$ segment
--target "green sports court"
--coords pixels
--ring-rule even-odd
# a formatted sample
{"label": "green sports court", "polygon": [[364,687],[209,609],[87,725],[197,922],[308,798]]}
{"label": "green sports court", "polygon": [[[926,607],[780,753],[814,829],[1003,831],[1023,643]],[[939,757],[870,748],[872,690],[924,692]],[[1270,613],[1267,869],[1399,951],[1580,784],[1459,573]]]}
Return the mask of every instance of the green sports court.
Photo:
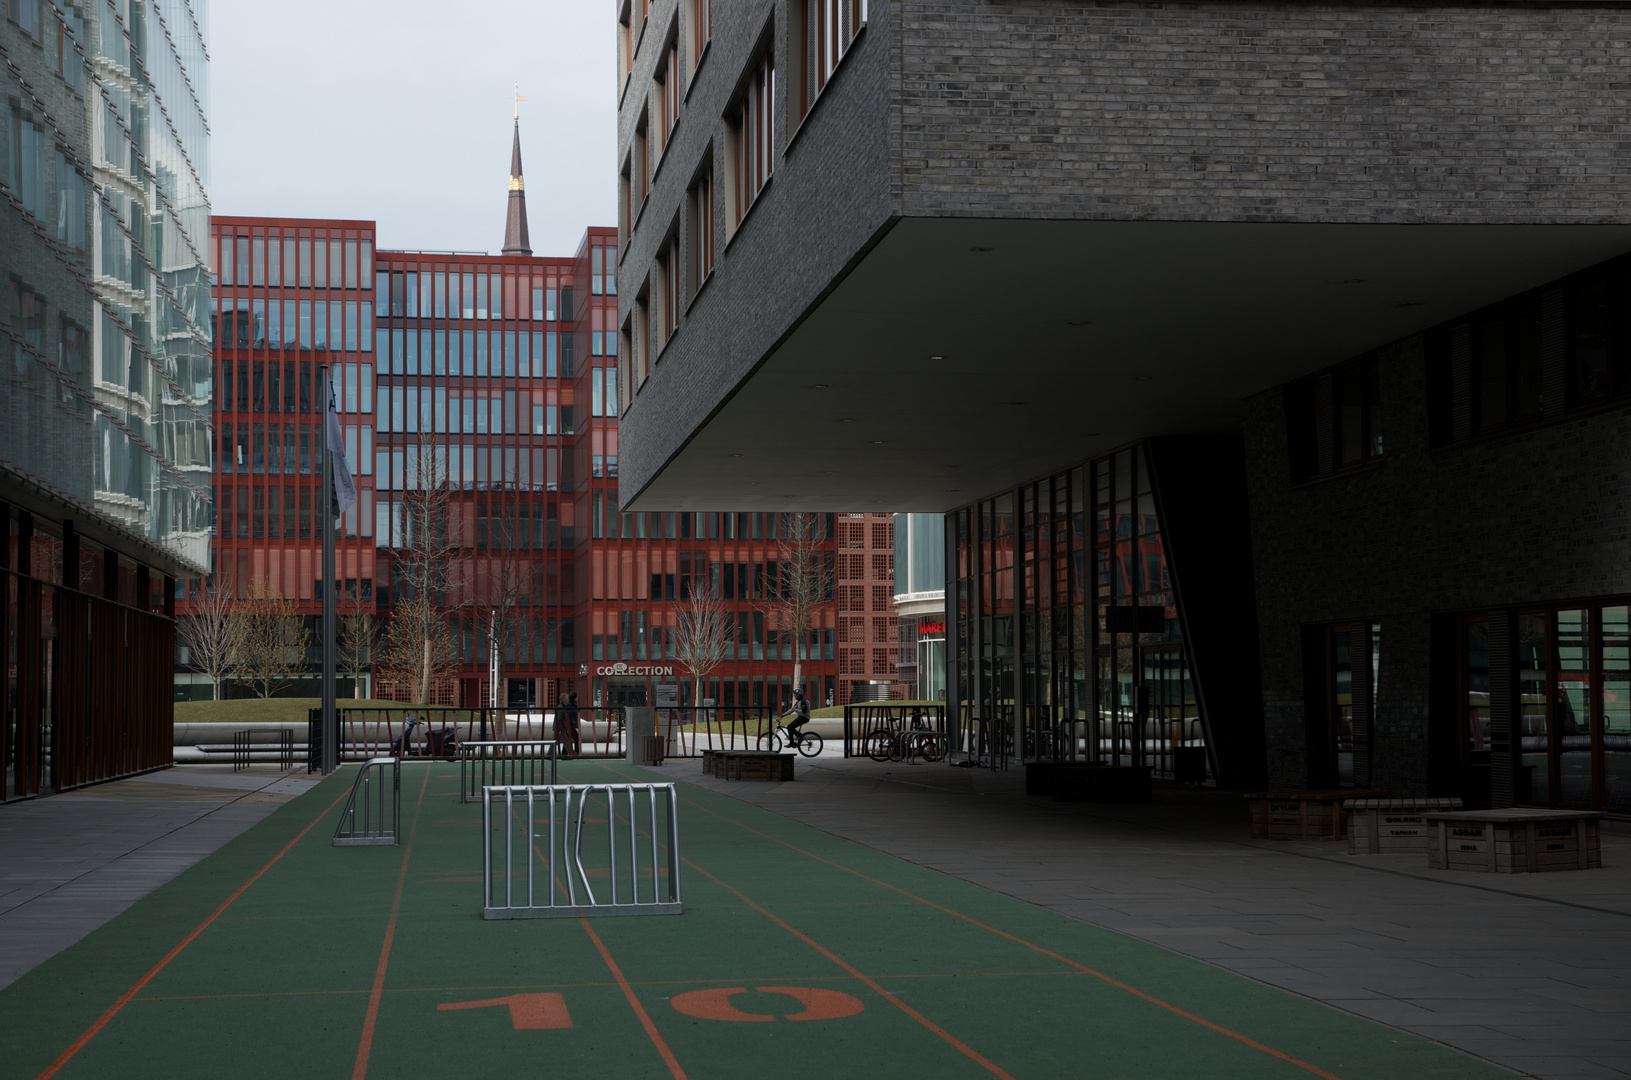
{"label": "green sports court", "polygon": [[[686,783],[678,783],[684,915],[486,921],[483,917],[482,806],[460,802],[457,766],[403,767],[401,846],[334,848],[330,839],[355,769],[344,769],[0,993],[0,1058],[7,1078],[460,1077],[534,1074],[591,1077],[1297,1077],[1454,1078],[1511,1075],[1465,1054],[1174,953],[912,864]],[[565,762],[561,782],[666,781],[662,772],[617,763]]]}

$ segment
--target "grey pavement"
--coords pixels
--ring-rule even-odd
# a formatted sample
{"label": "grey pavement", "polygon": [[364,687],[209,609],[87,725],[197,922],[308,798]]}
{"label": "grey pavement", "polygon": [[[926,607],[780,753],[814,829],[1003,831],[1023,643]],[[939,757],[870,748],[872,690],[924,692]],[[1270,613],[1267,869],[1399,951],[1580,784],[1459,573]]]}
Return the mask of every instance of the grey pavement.
{"label": "grey pavement", "polygon": [[795,782],[774,784],[721,781],[701,774],[698,760],[671,759],[660,770],[898,857],[1138,938],[1547,1080],[1583,1080],[1631,1075],[1631,832],[1610,824],[1603,838],[1603,869],[1513,876],[1427,869],[1425,856],[1348,856],[1344,844],[1253,842],[1243,800],[1236,793],[1160,791],[1153,804],[1111,806],[1060,804],[1023,795],[1023,773],[879,763],[824,755],[813,763],[800,759]]}
{"label": "grey pavement", "polygon": [[234,775],[224,765],[177,767],[56,796],[0,805],[0,987],[6,986],[43,961],[97,929],[143,897],[235,838],[317,781],[262,765]]}

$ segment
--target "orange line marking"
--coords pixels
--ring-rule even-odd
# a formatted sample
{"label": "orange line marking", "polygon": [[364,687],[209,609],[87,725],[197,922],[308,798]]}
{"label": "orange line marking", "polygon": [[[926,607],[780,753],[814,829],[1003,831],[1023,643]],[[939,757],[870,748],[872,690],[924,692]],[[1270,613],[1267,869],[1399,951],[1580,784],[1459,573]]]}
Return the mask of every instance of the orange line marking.
{"label": "orange line marking", "polygon": [[251,886],[258,880],[338,804],[342,796],[337,797],[260,869],[239,887],[213,912],[175,946],[127,990],[83,1033],[61,1054],[37,1076],[34,1080],[50,1080],[79,1052],[165,967],[215,921]]}
{"label": "orange line marking", "polygon": [[[798,847],[784,840],[728,818],[694,802],[689,803],[705,813],[788,848],[793,851],[900,894],[926,906],[942,912],[1056,960],[1148,1002],[1257,1050],[1306,1070],[1324,1080],[1342,1080],[1337,1076],[1309,1063],[1199,1016],[1053,951],[910,892],[904,889]],[[718,882],[733,893],[737,890]],[[700,872],[712,878],[698,866]]]}
{"label": "orange line marking", "polygon": [[363,1080],[366,1074],[380,1006],[389,956],[391,951],[413,843],[430,771],[426,769],[415,811],[414,820],[404,852],[380,955],[377,964],[352,1076],[354,1080]]}
{"label": "orange line marking", "polygon": [[914,1009],[873,979],[748,897],[743,893],[686,858],[685,863],[722,887],[830,960],[969,1058],[1003,1080],[1015,1080],[1011,1075]]}
{"label": "orange line marking", "polygon": [[462,1002],[437,1004],[437,1011],[451,1011],[503,1006],[508,1007],[513,1029],[527,1030],[569,1029],[574,1026],[562,994],[557,992],[546,993],[518,994],[500,998]]}
{"label": "orange line marking", "polygon": [[688,1080],[687,1076],[636,995],[632,986],[612,957],[609,951],[586,918],[580,918],[580,922],[612,974],[675,1080]]}

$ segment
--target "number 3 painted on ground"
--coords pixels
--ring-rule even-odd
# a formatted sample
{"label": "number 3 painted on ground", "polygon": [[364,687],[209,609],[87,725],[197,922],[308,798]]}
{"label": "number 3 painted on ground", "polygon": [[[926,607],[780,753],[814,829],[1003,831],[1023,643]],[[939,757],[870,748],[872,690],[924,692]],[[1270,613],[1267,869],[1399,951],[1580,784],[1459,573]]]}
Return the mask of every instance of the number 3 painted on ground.
{"label": "number 3 painted on ground", "polygon": [[[804,1009],[779,1018],[789,1020],[818,1020],[842,1018],[858,1014],[864,1010],[864,1004],[854,996],[835,990],[793,987],[757,987],[756,992],[787,995],[796,999]],[[774,1022],[777,1016],[746,1013],[737,1009],[729,1000],[735,995],[749,992],[746,987],[695,990],[671,998],[672,1007],[683,1014],[702,1019],[742,1022]]]}

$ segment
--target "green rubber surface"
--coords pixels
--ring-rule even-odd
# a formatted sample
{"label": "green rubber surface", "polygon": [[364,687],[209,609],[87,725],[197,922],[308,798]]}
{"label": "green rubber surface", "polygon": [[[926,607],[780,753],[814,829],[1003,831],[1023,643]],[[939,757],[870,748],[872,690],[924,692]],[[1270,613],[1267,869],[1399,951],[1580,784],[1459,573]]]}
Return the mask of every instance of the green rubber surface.
{"label": "green rubber surface", "polygon": [[[1458,1078],[1511,1076],[1507,1071],[1448,1048],[860,846],[681,782],[682,915],[488,921],[482,917],[481,806],[459,803],[457,766],[404,765],[402,846],[333,848],[330,837],[355,770],[345,769],[0,993],[0,1076],[12,1078],[470,1077],[531,1074],[571,1077],[779,1077],[1252,1078]],[[663,781],[663,771],[582,760],[561,765],[561,782]]]}

